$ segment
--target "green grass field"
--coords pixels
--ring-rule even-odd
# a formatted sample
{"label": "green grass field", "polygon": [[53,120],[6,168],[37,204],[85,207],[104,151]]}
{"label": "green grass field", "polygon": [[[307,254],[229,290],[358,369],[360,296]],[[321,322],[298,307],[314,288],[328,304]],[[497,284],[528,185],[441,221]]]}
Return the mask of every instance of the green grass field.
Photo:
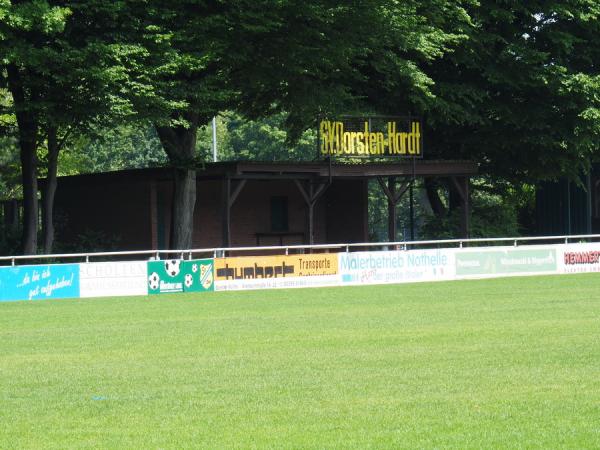
{"label": "green grass field", "polygon": [[401,285],[158,296],[150,297],[0,303],[0,448],[378,448],[600,448],[600,274]]}

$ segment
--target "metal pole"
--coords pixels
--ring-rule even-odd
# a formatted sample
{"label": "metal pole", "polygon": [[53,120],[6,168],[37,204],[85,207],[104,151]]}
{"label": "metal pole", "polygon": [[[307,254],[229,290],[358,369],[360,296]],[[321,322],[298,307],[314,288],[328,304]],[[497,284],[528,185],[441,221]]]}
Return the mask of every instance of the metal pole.
{"label": "metal pole", "polygon": [[409,193],[410,195],[410,202],[409,206],[410,212],[410,233],[411,241],[415,241],[415,230],[414,209],[414,201],[413,188],[414,180],[410,185],[410,189]]}
{"label": "metal pole", "polygon": [[586,188],[587,192],[586,199],[586,208],[587,212],[586,223],[586,234],[592,234],[592,209],[591,176],[591,168],[588,173],[586,179]]}
{"label": "metal pole", "polygon": [[217,162],[217,140],[216,115],[212,120],[212,142],[213,158],[213,162]]}
{"label": "metal pole", "polygon": [[570,182],[568,179],[567,184],[567,234],[570,235],[571,233],[571,189]]}

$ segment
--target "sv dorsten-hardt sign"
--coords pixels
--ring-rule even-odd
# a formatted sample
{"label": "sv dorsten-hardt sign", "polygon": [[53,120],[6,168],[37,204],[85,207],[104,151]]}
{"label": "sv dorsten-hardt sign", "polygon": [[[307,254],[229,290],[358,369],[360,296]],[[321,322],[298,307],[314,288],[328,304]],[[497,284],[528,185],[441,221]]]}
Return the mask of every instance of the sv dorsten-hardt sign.
{"label": "sv dorsten-hardt sign", "polygon": [[422,124],[419,119],[408,117],[374,117],[364,118],[351,117],[336,119],[320,119],[318,132],[319,140],[319,151],[321,157],[344,157],[357,158],[392,157],[399,158],[405,157],[414,158],[421,158],[423,154],[423,141]]}

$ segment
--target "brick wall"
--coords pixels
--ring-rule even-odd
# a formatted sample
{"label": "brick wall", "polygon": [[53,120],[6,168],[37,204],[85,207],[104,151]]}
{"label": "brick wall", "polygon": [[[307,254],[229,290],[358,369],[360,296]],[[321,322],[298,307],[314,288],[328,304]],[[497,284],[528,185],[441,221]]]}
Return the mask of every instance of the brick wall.
{"label": "brick wall", "polygon": [[114,244],[121,250],[151,249],[152,240],[151,231],[150,185],[147,181],[122,178],[90,179],[85,183],[59,179],[55,200],[55,219],[57,231],[57,241],[73,245],[76,242],[92,238],[104,237],[106,241],[103,248],[109,248]]}
{"label": "brick wall", "polygon": [[[129,177],[115,175],[60,178],[56,195],[57,235],[59,240],[72,241],[90,231],[101,233],[123,250],[150,249],[165,249],[169,247],[172,195],[172,182],[151,177]],[[295,183],[290,180],[248,180],[231,208],[231,246],[257,246],[257,233],[261,234],[260,245],[291,245],[305,243],[307,238],[307,206]],[[315,206],[314,227],[315,243],[364,242],[367,238],[367,186],[365,180],[335,180]],[[206,248],[222,246],[223,239],[222,208],[222,192],[224,184],[221,180],[199,180],[197,186],[197,195],[194,219],[193,248]],[[286,197],[288,204],[288,233],[271,233],[271,200],[273,196]]]}

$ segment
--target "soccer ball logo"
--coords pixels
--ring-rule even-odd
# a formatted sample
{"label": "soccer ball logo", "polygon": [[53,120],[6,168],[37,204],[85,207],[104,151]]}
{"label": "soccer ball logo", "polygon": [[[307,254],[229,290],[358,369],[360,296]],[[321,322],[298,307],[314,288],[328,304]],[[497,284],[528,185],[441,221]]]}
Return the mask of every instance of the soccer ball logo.
{"label": "soccer ball logo", "polygon": [[165,261],[165,270],[168,275],[172,277],[174,277],[178,275],[180,271],[180,265],[181,261],[179,260],[167,260],[169,261]]}
{"label": "soccer ball logo", "polygon": [[149,286],[151,290],[154,290],[158,289],[159,286],[160,278],[156,272],[154,272],[149,276],[148,280],[149,282]]}
{"label": "soccer ball logo", "polygon": [[185,277],[185,286],[188,288],[192,286],[193,282],[193,276],[190,274],[186,274]]}
{"label": "soccer ball logo", "polygon": [[192,272],[195,273],[196,273],[198,269],[198,265],[197,264],[193,264],[192,267]]}

